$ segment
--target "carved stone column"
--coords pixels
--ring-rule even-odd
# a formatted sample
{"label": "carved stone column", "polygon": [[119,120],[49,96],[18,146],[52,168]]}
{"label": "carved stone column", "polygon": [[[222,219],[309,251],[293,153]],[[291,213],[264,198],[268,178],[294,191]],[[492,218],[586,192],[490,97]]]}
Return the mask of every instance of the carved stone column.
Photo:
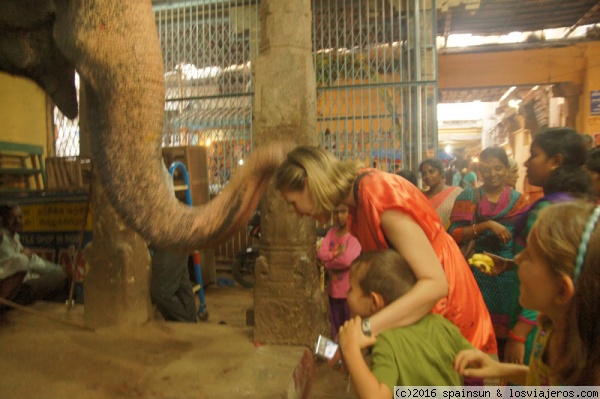
{"label": "carved stone column", "polygon": [[[255,323],[254,338],[256,342],[275,344],[291,344],[312,346],[317,335],[328,333],[328,307],[325,294],[320,291],[316,258],[315,220],[299,219],[272,186],[268,188],[261,204],[261,231],[260,256],[256,264],[255,293]],[[260,19],[261,23],[258,58],[253,62],[255,71],[254,128],[255,145],[275,140],[299,144],[314,144],[316,128],[316,83],[311,46],[311,0],[263,0],[260,4]]]}

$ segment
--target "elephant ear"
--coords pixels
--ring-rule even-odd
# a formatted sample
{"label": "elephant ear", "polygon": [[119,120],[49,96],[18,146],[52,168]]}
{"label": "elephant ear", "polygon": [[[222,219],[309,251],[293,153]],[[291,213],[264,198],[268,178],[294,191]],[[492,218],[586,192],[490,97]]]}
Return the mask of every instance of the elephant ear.
{"label": "elephant ear", "polygon": [[56,16],[53,2],[41,0],[5,0],[0,18],[0,70],[10,74],[29,78],[38,84],[50,97],[63,114],[72,119],[78,115],[78,108],[75,81],[75,70],[73,66],[64,56],[59,49],[54,39],[53,34],[54,21]]}

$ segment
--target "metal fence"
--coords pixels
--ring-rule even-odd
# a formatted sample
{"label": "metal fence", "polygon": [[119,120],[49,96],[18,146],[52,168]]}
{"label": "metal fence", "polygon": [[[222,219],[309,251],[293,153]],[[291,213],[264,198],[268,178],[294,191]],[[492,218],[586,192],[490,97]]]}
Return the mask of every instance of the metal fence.
{"label": "metal fence", "polygon": [[233,168],[252,150],[252,85],[251,60],[256,55],[258,36],[258,3],[254,1],[186,1],[154,6],[157,24],[165,65],[166,102],[165,106],[166,118],[162,146],[205,145],[210,148],[209,159],[209,180],[214,194],[227,182]]}
{"label": "metal fence", "polygon": [[[437,125],[436,121],[437,87],[435,11],[428,0],[312,0],[313,18],[312,34],[317,86],[317,142],[343,159],[358,159],[384,170],[395,171],[401,168],[415,170],[421,159],[437,154]],[[227,182],[232,170],[252,150],[253,60],[258,52],[259,0],[206,0],[184,1],[155,1],[154,9],[165,65],[166,102],[163,146],[204,145],[209,146],[209,182],[213,195]],[[57,127],[56,156],[78,155],[78,126],[57,113],[55,121]]]}
{"label": "metal fence", "polygon": [[435,9],[430,8],[430,2],[415,0],[384,1],[380,0],[352,1],[313,0],[313,45],[317,78],[318,124],[318,143],[343,158],[361,159],[365,164],[393,172],[401,168],[415,170],[422,157],[433,156],[437,150],[437,126],[436,122],[437,86],[435,31]]}
{"label": "metal fence", "polygon": [[[400,166],[414,170],[422,157],[431,156],[437,152],[437,129],[436,118],[437,92],[435,11],[427,0],[313,0],[313,46],[317,79],[318,121],[317,142],[343,158],[361,159],[367,164],[392,171]],[[210,145],[210,184],[217,191],[227,180],[233,168],[252,150],[252,59],[257,55],[258,31],[258,1],[196,0],[156,4],[154,8],[165,64],[166,101],[163,146]],[[56,112],[56,156],[78,155],[78,125]]]}

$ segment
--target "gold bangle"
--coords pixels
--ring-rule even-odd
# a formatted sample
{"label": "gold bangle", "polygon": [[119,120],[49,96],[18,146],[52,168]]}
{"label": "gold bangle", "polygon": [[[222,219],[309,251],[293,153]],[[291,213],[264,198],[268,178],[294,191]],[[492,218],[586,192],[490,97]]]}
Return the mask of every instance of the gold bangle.
{"label": "gold bangle", "polygon": [[475,229],[475,224],[473,224],[472,227],[472,229],[474,237],[478,236],[477,235],[477,233]]}

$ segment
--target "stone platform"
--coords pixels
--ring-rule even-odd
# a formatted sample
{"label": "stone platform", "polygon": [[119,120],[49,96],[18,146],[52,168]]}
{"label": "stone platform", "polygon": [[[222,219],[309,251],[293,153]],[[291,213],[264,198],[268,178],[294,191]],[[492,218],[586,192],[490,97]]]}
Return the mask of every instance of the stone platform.
{"label": "stone platform", "polygon": [[[63,399],[67,398],[90,399],[135,398],[162,399],[221,398],[355,398],[345,377],[316,362],[309,348],[299,346],[255,345],[252,341],[253,328],[246,326],[246,310],[253,305],[253,291],[236,287],[209,286],[205,293],[209,316],[209,321],[190,324],[153,321],[141,326],[122,326],[89,331],[33,314],[12,310],[6,314],[5,321],[0,327],[0,391],[5,399]],[[72,322],[83,324],[83,305],[78,305],[68,312],[63,304],[38,302],[31,308]]]}

